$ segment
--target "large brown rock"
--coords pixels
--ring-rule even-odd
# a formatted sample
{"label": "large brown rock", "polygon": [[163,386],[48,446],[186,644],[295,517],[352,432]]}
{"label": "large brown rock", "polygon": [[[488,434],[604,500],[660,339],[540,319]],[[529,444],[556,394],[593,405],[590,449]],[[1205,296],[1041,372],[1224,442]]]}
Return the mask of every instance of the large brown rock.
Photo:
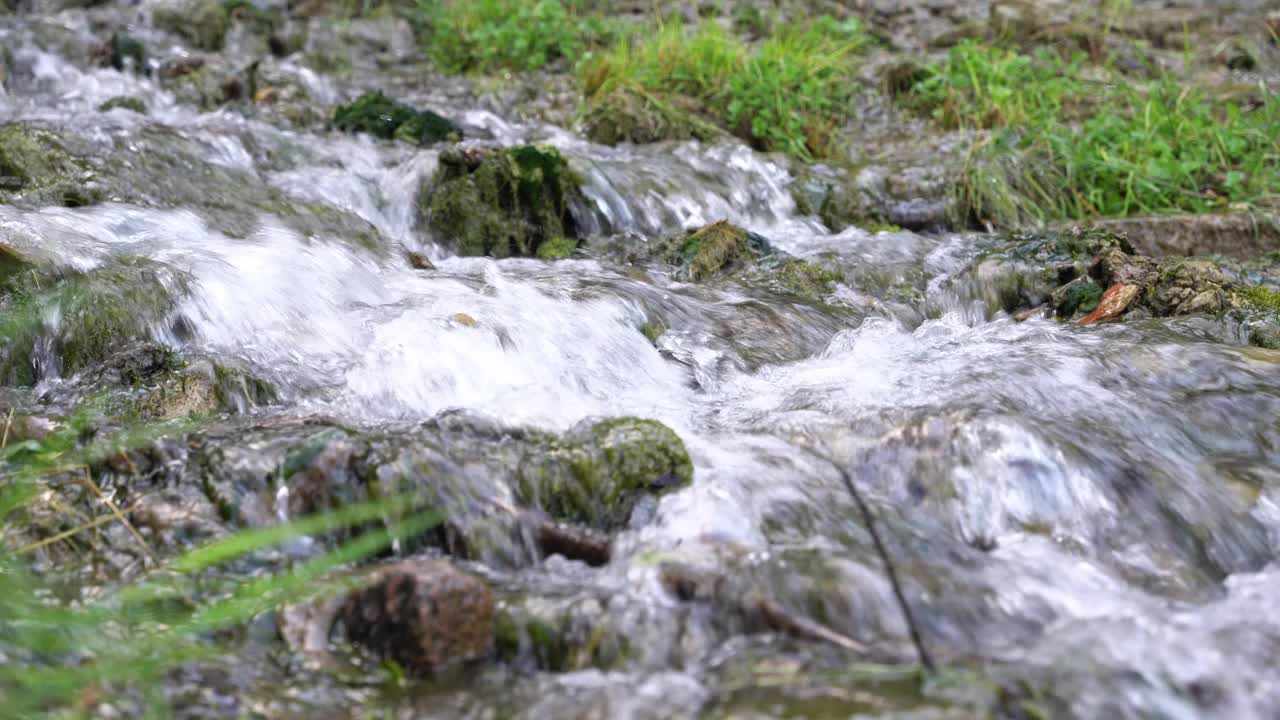
{"label": "large brown rock", "polygon": [[348,639],[398,663],[408,672],[421,675],[451,664],[482,658],[490,653],[494,636],[494,596],[489,587],[479,579],[458,569],[448,561],[436,559],[410,559],[377,571],[370,585],[348,595],[338,613]]}

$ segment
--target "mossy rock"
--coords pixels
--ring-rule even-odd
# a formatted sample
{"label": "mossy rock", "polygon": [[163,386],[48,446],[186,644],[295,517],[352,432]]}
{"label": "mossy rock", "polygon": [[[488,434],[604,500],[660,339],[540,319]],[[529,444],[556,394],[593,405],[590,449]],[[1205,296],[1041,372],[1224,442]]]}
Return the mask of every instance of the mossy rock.
{"label": "mossy rock", "polygon": [[196,48],[209,51],[217,51],[222,49],[229,22],[229,13],[221,0],[181,0],[156,7],[153,13],[152,20],[156,28],[175,34],[188,40]]}
{"label": "mossy rock", "polygon": [[[1134,250],[1124,237],[1104,230],[1089,228],[1077,228],[1064,232],[1029,232],[1006,235],[978,257],[973,266],[966,274],[968,280],[979,284],[990,309],[1011,312],[1050,303],[1056,308],[1061,304],[1060,316],[1077,314],[1082,303],[1087,304],[1088,297],[1078,297],[1063,287],[1079,279],[1093,275],[1093,281],[1104,288],[1112,284],[1099,267],[1099,260],[1117,252],[1118,258],[1129,258]],[[1078,289],[1091,295],[1086,288],[1090,281],[1082,280]]]}
{"label": "mossy rock", "polygon": [[523,502],[537,505],[555,519],[609,532],[625,526],[639,497],[687,485],[693,478],[693,466],[683,443],[675,432],[658,421],[628,417],[602,421],[577,428],[542,454],[534,452],[518,470],[518,493]]}
{"label": "mossy rock", "polygon": [[813,300],[819,300],[833,292],[835,284],[844,280],[843,272],[816,263],[796,258],[787,258],[775,269],[770,272],[782,290],[798,297]]}
{"label": "mossy rock", "polygon": [[1077,319],[1097,308],[1109,288],[1127,286],[1131,297],[1107,313],[1108,319],[1139,308],[1145,316],[1168,317],[1198,314],[1218,316],[1235,307],[1261,313],[1269,297],[1267,288],[1250,288],[1230,279],[1239,275],[1239,268],[1225,273],[1216,261],[1204,258],[1171,257],[1158,259],[1138,254],[1124,236],[1094,228],[1067,232],[1016,236],[994,251],[983,255],[970,273],[999,294],[1001,308],[1010,312],[1048,302],[1060,319]]}
{"label": "mossy rock", "polygon": [[538,256],[544,244],[555,243],[545,252],[564,257],[577,239],[577,225],[570,211],[571,203],[580,199],[578,184],[565,159],[554,147],[523,145],[507,148],[485,147],[456,148],[441,154],[439,170],[425,183],[419,197],[419,217],[431,227],[439,241],[465,256],[520,257]]}
{"label": "mossy rock", "polygon": [[1144,298],[1156,316],[1161,317],[1199,313],[1220,313],[1228,308],[1228,296],[1226,290],[1226,280],[1219,268],[1212,261],[1186,258],[1177,258],[1160,263],[1156,277],[1147,291]]}
{"label": "mossy rock", "polygon": [[680,278],[700,282],[750,266],[758,258],[770,252],[767,241],[762,237],[730,223],[726,220],[721,220],[691,231],[666,238],[662,244],[665,248],[661,259],[677,267],[676,276]]}
{"label": "mossy rock", "polygon": [[1051,297],[1051,305],[1058,317],[1071,318],[1092,312],[1098,305],[1104,291],[1092,278],[1087,276],[1078,278],[1055,290]]}
{"label": "mossy rock", "polygon": [[0,245],[0,300],[4,299],[8,294],[17,290],[23,275],[33,270],[37,266],[34,262],[15,249]]}
{"label": "mossy rock", "polygon": [[387,97],[378,90],[364,94],[351,103],[336,108],[333,118],[333,127],[346,132],[364,132],[383,139],[396,139],[425,146],[448,140],[456,141],[462,138],[461,130],[448,119],[431,111],[421,111]]}
{"label": "mossy rock", "polygon": [[250,409],[272,403],[277,399],[276,391],[271,384],[256,378],[239,368],[200,361],[167,373],[133,403],[131,410],[141,416],[154,419],[167,419],[224,412],[246,412]]}
{"label": "mossy rock", "polygon": [[140,258],[121,257],[85,273],[71,275],[49,289],[19,295],[5,304],[0,319],[0,382],[16,385],[31,385],[44,378],[56,375],[66,376],[87,368],[112,356],[124,342],[149,339],[154,328],[173,311],[178,296],[186,292],[188,281],[185,276],[157,263]]}
{"label": "mossy rock", "polygon": [[126,33],[116,32],[111,37],[108,43],[105,57],[111,66],[119,71],[131,70],[138,72],[145,70],[147,57],[145,46],[136,38]]}
{"label": "mossy rock", "polygon": [[101,104],[97,109],[101,112],[108,112],[117,108],[122,108],[140,114],[147,114],[147,108],[145,102],[139,98],[127,96],[116,96]]}
{"label": "mossy rock", "polygon": [[663,141],[695,139],[708,142],[725,134],[718,127],[697,117],[693,112],[681,109],[673,102],[668,102],[642,91],[625,87],[620,87],[592,100],[583,119],[585,135],[594,142],[611,145],[625,142],[639,144]]}
{"label": "mossy rock", "polygon": [[799,214],[818,216],[831,232],[839,232],[851,226],[868,224],[883,219],[874,217],[874,211],[863,201],[859,194],[842,172],[823,166],[799,169],[790,190]]}
{"label": "mossy rock", "polygon": [[35,206],[60,205],[75,207],[93,204],[101,200],[101,191],[93,184],[93,174],[84,162],[67,151],[59,138],[52,133],[21,123],[0,124],[0,203],[20,203]]}

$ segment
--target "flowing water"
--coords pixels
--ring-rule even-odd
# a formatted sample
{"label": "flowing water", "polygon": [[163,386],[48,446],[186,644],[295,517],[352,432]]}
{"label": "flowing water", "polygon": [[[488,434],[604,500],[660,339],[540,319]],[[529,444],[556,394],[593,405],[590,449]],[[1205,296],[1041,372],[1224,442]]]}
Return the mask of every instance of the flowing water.
{"label": "flowing water", "polygon": [[[589,199],[579,218],[594,233],[644,242],[664,231],[728,218],[796,256],[828,254],[865,286],[841,286],[830,305],[796,304],[734,284],[691,285],[599,257],[553,262],[454,257],[414,224],[416,188],[436,167],[436,151],[321,131],[288,131],[226,112],[200,113],[177,102],[149,78],[76,64],[46,38],[88,34],[72,12],[58,33],[37,33],[12,20],[0,36],[30,74],[0,100],[0,120],[42,121],[95,148],[175,148],[297,201],[338,207],[377,228],[372,247],[335,231],[305,236],[275,216],[242,210],[249,233],[226,233],[196,208],[109,203],[83,208],[0,208],[2,241],[85,270],[118,255],[142,255],[190,274],[193,288],[178,310],[187,332],[160,338],[184,350],[245,365],[277,385],[282,400],[260,414],[325,415],[357,426],[389,427],[460,407],[519,424],[561,431],[588,417],[630,415],[660,419],[681,435],[696,462],[693,486],[661,498],[649,522],[624,532],[612,562],[595,570],[556,557],[505,580],[537,588],[589,589],[636,646],[626,662],[605,671],[486,676],[407,704],[426,716],[675,717],[711,714],[916,717],[965,716],[972,688],[901,699],[861,696],[830,673],[856,659],[802,643],[717,634],[713,617],[689,616],[658,581],[655,556],[718,568],[874,649],[877,662],[913,663],[907,632],[866,531],[832,466],[804,448],[814,448],[848,467],[877,513],[928,645],[942,664],[982,669],[995,677],[1025,677],[1072,705],[1075,717],[1280,718],[1280,367],[1276,353],[1228,343],[1198,320],[1155,320],[1087,327],[989,313],[979,296],[947,281],[974,257],[985,237],[849,230],[835,235],[795,210],[786,164],[733,143],[607,148],[555,128],[524,124],[484,109],[439,106],[471,133],[504,142],[550,142],[568,155]],[[94,112],[99,103],[123,92],[145,97],[152,113]],[[915,301],[887,302],[870,289],[905,283],[919,290]],[[428,255],[436,269],[414,270],[402,258],[407,249]],[[670,329],[652,344],[637,328],[654,318]],[[366,700],[336,691],[322,701],[348,707]],[[811,685],[808,695],[777,690],[787,678]],[[311,75],[317,94],[344,92]],[[281,688],[303,681],[279,669]],[[305,708],[306,692],[287,690]]]}

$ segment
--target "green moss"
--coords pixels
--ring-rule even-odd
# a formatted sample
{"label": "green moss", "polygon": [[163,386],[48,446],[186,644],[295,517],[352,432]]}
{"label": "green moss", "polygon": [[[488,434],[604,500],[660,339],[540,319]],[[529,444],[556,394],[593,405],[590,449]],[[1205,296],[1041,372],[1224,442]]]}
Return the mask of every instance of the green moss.
{"label": "green moss", "polygon": [[1255,328],[1249,333],[1248,342],[1251,346],[1272,350],[1280,350],[1280,332],[1273,328]]}
{"label": "green moss", "polygon": [[13,249],[0,245],[0,300],[3,300],[5,295],[16,290],[20,286],[22,276],[34,269],[36,265]]}
{"label": "green moss", "polygon": [[153,12],[153,23],[159,29],[176,34],[190,41],[194,47],[204,50],[215,51],[221,50],[229,23],[229,12],[220,0],[186,0],[181,2],[159,6]]}
{"label": "green moss", "polygon": [[527,461],[519,470],[518,487],[525,503],[535,503],[557,520],[583,524],[604,531],[617,530],[626,524],[636,501],[642,494],[660,492],[686,485],[692,480],[693,468],[689,455],[678,435],[661,423],[651,420],[626,417],[602,421],[577,430]]}
{"label": "green moss", "polygon": [[750,259],[751,254],[746,231],[730,223],[726,220],[721,220],[703,227],[690,234],[678,251],[678,262],[684,274],[694,281],[703,281],[718,274],[727,267],[739,261]]}
{"label": "green moss", "polygon": [[1055,311],[1059,317],[1072,317],[1078,314],[1087,314],[1095,309],[1103,294],[1103,289],[1090,278],[1086,277],[1081,277],[1058,289],[1053,296]]}
{"label": "green moss", "polygon": [[139,114],[147,114],[147,108],[145,102],[139,98],[126,96],[116,96],[101,104],[97,109],[101,112],[107,112],[116,108],[123,108]]}
{"label": "green moss", "polygon": [[538,248],[536,254],[539,259],[550,260],[556,260],[568,258],[573,254],[577,247],[577,241],[567,238],[553,238],[542,243]]}
{"label": "green moss", "polygon": [[1237,293],[1243,305],[1280,318],[1280,291],[1260,286],[1247,286],[1238,290]]}
{"label": "green moss", "polygon": [[420,194],[419,213],[436,233],[440,241],[455,248],[459,255],[487,255],[495,257],[536,256],[544,242],[559,241],[561,250],[565,242],[576,239],[576,225],[569,211],[569,201],[580,193],[564,157],[553,147],[525,145],[508,148],[464,149],[442,154],[439,169]]}
{"label": "green moss", "polygon": [[426,146],[447,140],[461,140],[461,132],[450,120],[430,111],[420,111],[387,97],[378,90],[362,95],[352,102],[338,107],[334,112],[333,123],[335,128],[348,132],[364,132],[386,140],[393,138]]}
{"label": "green moss", "polygon": [[660,323],[652,322],[646,322],[640,328],[642,333],[651,343],[656,345],[658,339],[666,332],[667,328]]}
{"label": "green moss", "polygon": [[32,205],[61,205],[76,207],[96,203],[102,198],[100,192],[88,184],[91,178],[86,164],[66,151],[61,142],[54,134],[19,123],[0,124],[0,202],[20,201]]}
{"label": "green moss", "polygon": [[495,619],[495,651],[500,660],[511,662],[531,661],[540,671],[561,672],[568,669],[569,649],[565,633],[553,624],[522,609],[513,608],[506,612],[499,612]]}
{"label": "green moss", "polygon": [[109,44],[111,65],[117,70],[123,71],[130,68],[137,72],[145,69],[147,56],[145,46],[138,40],[129,34],[121,32],[117,32],[112,35]]}
{"label": "green moss", "polygon": [[[23,295],[6,305],[0,317],[0,380],[9,384],[30,385],[57,370],[65,376],[89,367],[105,359],[129,341],[150,337],[152,326],[164,319],[173,309],[176,296],[186,290],[185,278],[145,259],[125,257],[115,259],[89,272],[68,277],[51,289]],[[59,368],[45,366],[55,360]]]}
{"label": "green moss", "polygon": [[804,298],[821,299],[833,291],[835,283],[843,281],[843,274],[838,271],[826,268],[811,262],[789,257],[776,271],[777,280],[785,291]]}

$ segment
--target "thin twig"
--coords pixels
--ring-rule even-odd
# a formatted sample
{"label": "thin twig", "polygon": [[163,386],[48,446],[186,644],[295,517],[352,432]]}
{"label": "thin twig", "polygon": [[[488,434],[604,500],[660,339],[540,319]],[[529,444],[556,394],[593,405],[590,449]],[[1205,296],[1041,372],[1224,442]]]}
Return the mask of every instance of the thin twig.
{"label": "thin twig", "polygon": [[7,441],[14,414],[15,408],[11,407],[8,413],[3,433],[3,437],[0,437],[0,449],[7,447]]}
{"label": "thin twig", "polygon": [[929,675],[936,673],[936,666],[925,646],[922,635],[901,586],[895,565],[891,560],[877,527],[873,513],[861,495],[848,471],[831,457],[806,446],[799,445],[810,454],[826,461],[838,471],[846,489],[853,499],[872,539],[875,548],[884,566],[896,599],[908,628],[909,634],[918,656],[921,665]]}
{"label": "thin twig", "polygon": [[100,500],[104,502],[111,510],[113,517],[118,518],[137,541],[154,566],[159,564],[149,545],[133,525],[123,515],[118,507],[110,497],[104,493],[92,478],[89,467],[83,468],[86,482]]}
{"label": "thin twig", "polygon": [[[73,536],[85,530],[91,529],[110,522],[116,519],[112,514],[98,517],[87,523],[19,548],[15,552],[20,555],[33,551],[48,545]],[[131,513],[135,508],[129,507],[120,512],[124,514]]]}

